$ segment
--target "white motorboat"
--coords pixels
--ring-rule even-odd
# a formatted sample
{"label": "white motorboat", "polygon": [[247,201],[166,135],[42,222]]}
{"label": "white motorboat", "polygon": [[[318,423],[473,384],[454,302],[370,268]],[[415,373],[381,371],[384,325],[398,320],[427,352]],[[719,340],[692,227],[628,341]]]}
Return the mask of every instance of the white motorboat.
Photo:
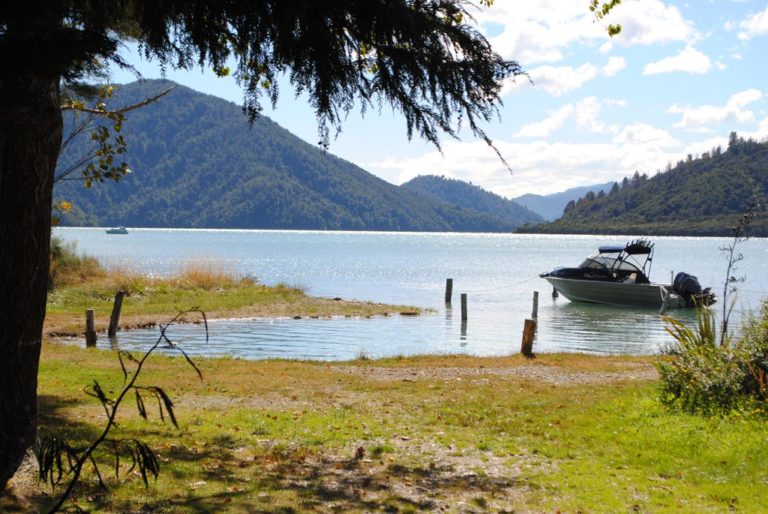
{"label": "white motorboat", "polygon": [[553,285],[555,291],[572,301],[614,305],[627,305],[659,308],[706,306],[716,303],[716,297],[709,288],[703,290],[695,277],[684,272],[678,273],[672,284],[651,283],[649,277],[653,256],[654,245],[647,240],[634,240],[623,246],[601,246],[597,253],[589,257],[576,268],[561,267],[539,275]]}

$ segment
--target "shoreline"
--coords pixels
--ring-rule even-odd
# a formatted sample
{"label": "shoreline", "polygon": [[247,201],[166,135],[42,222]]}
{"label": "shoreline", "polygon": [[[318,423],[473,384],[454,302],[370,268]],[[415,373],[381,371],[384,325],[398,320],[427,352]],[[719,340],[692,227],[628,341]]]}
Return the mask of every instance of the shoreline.
{"label": "shoreline", "polygon": [[[252,304],[235,309],[216,310],[195,309],[181,316],[176,322],[181,323],[203,323],[199,312],[204,311],[207,321],[263,319],[321,319],[357,317],[361,318],[397,316],[418,316],[431,313],[432,309],[410,306],[386,304],[375,302],[304,296],[301,302],[278,302],[267,304]],[[85,336],[85,316],[72,313],[47,313],[43,333],[44,339],[77,337]],[[170,321],[178,312],[169,311],[155,314],[121,314],[119,326],[119,331],[148,328]],[[96,333],[106,333],[109,323],[109,316],[97,316],[95,327]]]}

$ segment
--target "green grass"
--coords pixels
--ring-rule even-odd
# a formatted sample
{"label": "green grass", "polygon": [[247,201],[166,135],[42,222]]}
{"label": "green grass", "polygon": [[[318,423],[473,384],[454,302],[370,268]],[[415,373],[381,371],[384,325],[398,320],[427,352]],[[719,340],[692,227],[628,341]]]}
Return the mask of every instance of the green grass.
{"label": "green grass", "polygon": [[203,261],[190,264],[167,277],[153,278],[129,269],[112,268],[107,270],[96,263],[95,272],[89,276],[81,266],[92,261],[87,258],[76,259],[71,257],[66,261],[76,263],[60,269],[58,283],[48,294],[46,325],[45,330],[48,334],[78,335],[84,331],[84,314],[87,309],[94,309],[97,330],[106,330],[116,292],[122,290],[128,293],[122,303],[121,326],[129,328],[167,321],[179,313],[193,308],[203,310],[209,317],[311,316],[315,317],[387,315],[393,313],[422,313],[420,308],[336,299],[310,297],[300,288],[286,285],[266,286],[252,278],[239,276],[213,263]]}
{"label": "green grass", "polygon": [[[142,383],[165,386],[176,403],[180,430],[162,424],[156,417],[145,423],[127,404],[120,425],[120,435],[145,439],[161,455],[161,477],[146,490],[139,478],[129,475],[111,483],[111,494],[97,492],[90,475],[78,490],[76,501],[80,507],[99,512],[148,511],[167,512],[299,512],[308,510],[377,511],[404,512],[444,508],[449,511],[616,512],[620,511],[675,512],[768,511],[768,444],[768,427],[760,417],[705,418],[669,412],[658,403],[658,384],[652,380],[601,380],[605,372],[651,366],[645,359],[547,355],[530,362],[518,357],[482,358],[441,356],[358,361],[344,364],[216,359],[198,361],[206,379],[201,383],[181,359],[159,357],[151,361]],[[105,415],[81,393],[95,377],[110,391],[117,391],[123,379],[114,353],[47,344],[44,351],[40,375],[42,434],[57,432],[81,442],[94,436]],[[541,377],[551,373],[575,373],[597,377],[595,383],[555,383],[504,372],[527,366]],[[430,374],[412,379],[412,370],[430,370]],[[45,505],[47,498],[31,496],[36,505]]]}

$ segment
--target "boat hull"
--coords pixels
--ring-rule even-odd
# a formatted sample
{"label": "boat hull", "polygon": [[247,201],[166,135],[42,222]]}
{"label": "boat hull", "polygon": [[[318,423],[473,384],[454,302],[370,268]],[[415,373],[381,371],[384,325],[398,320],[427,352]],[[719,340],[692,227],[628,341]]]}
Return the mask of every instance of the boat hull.
{"label": "boat hull", "polygon": [[582,302],[612,305],[626,305],[657,308],[668,307],[682,307],[684,303],[679,296],[671,292],[671,287],[663,284],[643,284],[590,280],[583,280],[546,276],[545,279],[560,293],[568,299],[574,302]]}

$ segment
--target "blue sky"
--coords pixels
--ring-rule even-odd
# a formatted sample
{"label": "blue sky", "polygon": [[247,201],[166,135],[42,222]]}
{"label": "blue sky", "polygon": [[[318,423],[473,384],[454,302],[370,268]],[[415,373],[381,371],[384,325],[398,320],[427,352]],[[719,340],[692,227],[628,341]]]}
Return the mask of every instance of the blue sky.
{"label": "blue sky", "polygon": [[[589,13],[586,0],[496,0],[491,8],[476,11],[475,22],[501,56],[518,61],[529,74],[534,84],[522,79],[505,84],[501,120],[484,127],[512,167],[513,173],[505,169],[489,147],[467,134],[459,141],[445,138],[442,153],[420,140],[407,141],[404,120],[386,108],[381,112],[351,113],[329,151],[397,185],[421,174],[437,174],[468,181],[510,198],[526,193],[548,194],[577,186],[619,180],[637,170],[651,174],[690,155],[698,155],[718,145],[726,146],[730,131],[759,140],[768,139],[768,2],[751,0],[694,0],[687,2],[652,0],[624,0],[607,21],[622,24],[622,33],[611,39]],[[305,98],[296,98],[286,82],[276,109],[265,107],[264,114],[311,144],[317,141],[317,124]],[[167,72],[167,78],[200,91],[240,103],[243,95],[232,78],[218,79],[211,72]],[[157,64],[141,62],[128,46],[123,53],[148,79],[161,76]],[[116,73],[113,78],[116,83],[135,80],[130,74]]]}

